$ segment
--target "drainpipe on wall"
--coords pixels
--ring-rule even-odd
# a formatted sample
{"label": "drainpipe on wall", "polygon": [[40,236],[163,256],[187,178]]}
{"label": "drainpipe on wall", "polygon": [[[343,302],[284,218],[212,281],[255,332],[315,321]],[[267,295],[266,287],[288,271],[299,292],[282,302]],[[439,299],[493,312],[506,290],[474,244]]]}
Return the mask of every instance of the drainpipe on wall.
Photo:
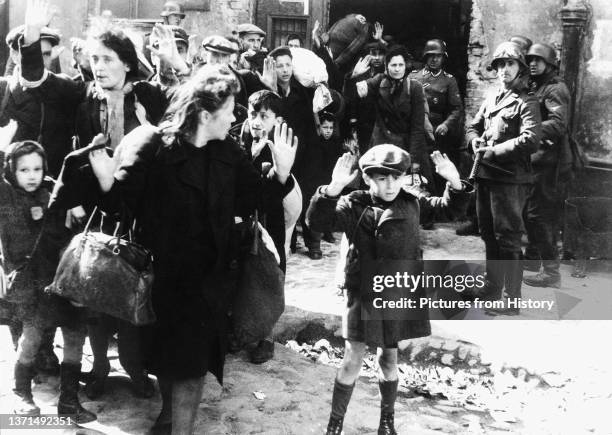
{"label": "drainpipe on wall", "polygon": [[579,91],[579,78],[580,74],[581,60],[583,53],[584,35],[588,29],[586,27],[591,15],[591,8],[587,0],[569,0],[559,13],[563,29],[563,36],[560,71],[562,77],[569,88],[571,96],[570,116],[569,123],[571,131],[575,131],[575,109],[578,91]]}
{"label": "drainpipe on wall", "polygon": [[8,60],[9,53],[8,48],[4,42],[6,34],[10,31],[9,14],[9,0],[0,0],[0,64],[0,75],[4,75],[5,67]]}

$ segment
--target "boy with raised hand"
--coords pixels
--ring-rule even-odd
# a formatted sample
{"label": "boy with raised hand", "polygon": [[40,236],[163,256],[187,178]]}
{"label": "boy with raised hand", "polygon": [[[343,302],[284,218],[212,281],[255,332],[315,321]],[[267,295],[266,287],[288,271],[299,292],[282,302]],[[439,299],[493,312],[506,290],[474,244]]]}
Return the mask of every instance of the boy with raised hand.
{"label": "boy with raised hand", "polygon": [[[423,269],[419,232],[419,208],[424,207],[455,207],[464,202],[466,184],[460,180],[457,169],[447,156],[435,151],[431,156],[438,174],[448,182],[443,197],[428,197],[406,185],[406,174],[411,165],[410,154],[395,145],[383,144],[369,149],[358,161],[368,190],[356,190],[347,195],[339,197],[342,191],[357,175],[357,170],[353,169],[356,157],[348,153],[341,156],[335,166],[330,184],[319,188],[312,199],[307,214],[307,221],[314,231],[340,231],[346,233],[350,246],[345,269],[345,281],[347,301],[346,312],[343,316],[343,336],[345,340],[345,356],[336,376],[333,392],[331,414],[326,434],[341,434],[344,416],[368,346],[376,347],[379,367],[379,386],[381,394],[381,413],[378,434],[396,434],[394,426],[394,406],[398,388],[397,347],[399,341],[430,335],[431,329],[427,312],[409,313],[399,318],[386,311],[380,311],[366,320],[365,312],[373,313],[372,293],[364,291],[370,272],[381,273],[377,268],[401,260],[410,270],[396,271],[419,275]],[[419,294],[421,289],[399,288],[399,296],[413,298],[410,293]]]}
{"label": "boy with raised hand", "polygon": [[[272,167],[273,159],[271,151],[267,144],[274,143],[272,139],[276,126],[280,127],[283,122],[281,97],[274,92],[267,90],[263,90],[253,93],[248,100],[248,117],[243,126],[240,143],[252,160],[255,167],[265,173]],[[268,212],[265,219],[265,227],[272,238],[280,258],[280,266],[284,273],[286,269],[286,259],[291,235],[302,210],[302,198],[299,186],[295,181],[295,187],[283,198],[282,207]],[[271,336],[259,342],[256,348],[252,350],[250,356],[253,363],[260,364],[272,358],[274,354],[274,344]]]}

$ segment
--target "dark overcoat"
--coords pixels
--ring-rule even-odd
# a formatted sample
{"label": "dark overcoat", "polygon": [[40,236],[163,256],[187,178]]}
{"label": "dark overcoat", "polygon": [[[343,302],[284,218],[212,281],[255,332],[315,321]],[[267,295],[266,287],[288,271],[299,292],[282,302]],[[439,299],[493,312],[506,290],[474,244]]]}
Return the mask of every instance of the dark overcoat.
{"label": "dark overcoat", "polygon": [[392,80],[384,74],[379,74],[375,77],[366,80],[368,88],[368,94],[376,95],[376,121],[372,135],[372,146],[384,143],[391,143],[398,146],[411,154],[413,160],[424,166],[430,164],[427,152],[424,126],[425,108],[425,98],[423,89],[420,83],[407,77],[401,80],[401,89],[394,90]]}
{"label": "dark overcoat", "polygon": [[[388,274],[398,272],[419,275],[423,269],[419,232],[420,208],[443,207],[449,206],[458,207],[465,199],[466,194],[447,189],[443,197],[429,197],[416,191],[409,193],[402,191],[392,203],[384,205],[372,197],[368,191],[355,191],[339,198],[328,197],[322,193],[324,188],[320,188],[312,199],[307,214],[307,222],[314,231],[339,231],[345,233],[350,246],[345,269],[345,285],[347,292],[347,310],[343,318],[343,338],[379,347],[396,347],[399,341],[431,334],[428,312],[408,311],[399,314],[387,312],[364,321],[362,309],[370,311],[372,292],[368,291],[367,284],[362,281],[364,268],[374,265],[376,273]],[[403,288],[399,296],[417,300],[425,295],[423,287],[411,292],[409,288]],[[405,270],[392,270],[401,261]],[[390,262],[394,262],[390,269],[384,265]]]}
{"label": "dark overcoat", "polygon": [[[5,100],[5,107],[0,112],[0,126],[6,125],[11,118],[18,122],[18,128],[13,138],[14,142],[26,140],[39,141],[46,153],[49,173],[53,178],[57,177],[60,171],[64,157],[71,151],[71,139],[73,127],[73,115],[74,109],[52,107],[34,93],[26,90],[19,84],[19,74],[18,73],[6,78],[0,78],[0,102]],[[0,173],[3,167],[0,163]]]}
{"label": "dark overcoat", "polygon": [[190,145],[178,139],[169,145],[165,144],[155,128],[142,126],[126,136],[120,145],[121,163],[115,175],[116,180],[110,192],[102,196],[100,202],[104,210],[111,212],[126,207],[138,222],[137,241],[153,252],[155,278],[153,292],[154,308],[158,319],[151,332],[151,350],[148,365],[153,374],[170,379],[198,378],[210,370],[221,383],[227,341],[228,317],[238,273],[238,238],[235,232],[235,216],[248,217],[259,203],[264,212],[270,207],[278,207],[286,193],[293,188],[292,177],[283,186],[275,180],[262,178],[237,144],[229,139],[209,142],[205,148],[207,154],[205,168],[194,164],[187,150]]}

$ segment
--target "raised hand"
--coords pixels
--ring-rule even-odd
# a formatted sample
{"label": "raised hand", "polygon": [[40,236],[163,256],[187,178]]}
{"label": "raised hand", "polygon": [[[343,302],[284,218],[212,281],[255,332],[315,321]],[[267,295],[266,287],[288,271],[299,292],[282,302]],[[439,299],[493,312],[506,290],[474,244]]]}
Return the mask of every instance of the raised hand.
{"label": "raised hand", "polygon": [[153,29],[150,40],[151,42],[148,47],[152,54],[160,58],[164,62],[168,63],[174,70],[180,73],[188,73],[189,69],[185,62],[178,52],[173,32],[169,27],[157,23]]}
{"label": "raised hand", "polygon": [[359,155],[359,146],[358,141],[354,138],[347,138],[346,140],[345,138],[343,145],[343,149],[347,152],[357,156]]}
{"label": "raised hand", "polygon": [[50,22],[54,15],[54,12],[48,0],[27,0],[25,18],[24,43],[29,44],[36,42],[40,37],[40,33],[42,28],[49,25]]}
{"label": "raised hand", "polygon": [[316,20],[313,26],[312,33],[312,40],[314,45],[318,48],[321,44],[319,32],[320,30],[320,24],[318,20]]}
{"label": "raised hand", "polygon": [[277,92],[277,85],[276,64],[273,58],[268,56],[264,60],[263,68],[263,72],[261,75],[258,71],[257,74],[261,82],[272,91]]}
{"label": "raised hand", "polygon": [[370,55],[366,55],[358,60],[355,66],[351,75],[352,78],[359,76],[368,72],[370,67],[370,62],[372,58]]}
{"label": "raised hand", "polygon": [[17,130],[18,124],[16,120],[11,119],[6,126],[0,128],[0,151],[5,152],[7,147],[12,143],[12,140]]}
{"label": "raised hand", "polygon": [[298,144],[298,140],[297,136],[294,137],[292,129],[288,127],[286,123],[284,123],[280,126],[276,126],[274,133],[274,143],[268,142],[268,146],[270,147],[272,154],[274,166],[274,170],[277,178],[283,185],[290,174],[294,162]]}
{"label": "raised hand", "polygon": [[109,156],[107,150],[104,146],[107,140],[104,134],[100,133],[94,137],[89,147],[93,149],[89,153],[89,158],[90,164],[100,186],[101,192],[109,192],[114,182],[114,173],[118,166],[118,159]]}
{"label": "raised hand", "polygon": [[332,179],[326,190],[326,194],[330,196],[338,196],[346,186],[354,180],[358,173],[358,169],[354,168],[357,158],[354,154],[348,153],[344,153],[337,161],[332,173]]}
{"label": "raised hand", "polygon": [[452,188],[457,190],[461,190],[462,186],[459,174],[455,166],[452,161],[448,158],[446,154],[442,154],[438,151],[434,151],[431,155],[431,159],[435,165],[435,169],[438,174],[446,180],[450,182]]}
{"label": "raised hand", "polygon": [[382,40],[384,27],[381,23],[377,22],[375,22],[375,26],[374,24],[375,29],[372,35],[374,39],[378,41]]}

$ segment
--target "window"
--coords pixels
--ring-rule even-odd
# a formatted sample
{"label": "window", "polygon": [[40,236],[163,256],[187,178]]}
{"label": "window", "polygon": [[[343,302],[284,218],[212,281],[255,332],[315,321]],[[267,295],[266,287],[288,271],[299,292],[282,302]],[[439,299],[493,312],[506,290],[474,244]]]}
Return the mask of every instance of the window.
{"label": "window", "polygon": [[271,49],[286,44],[286,37],[290,34],[296,34],[301,37],[304,44],[307,42],[307,17],[302,18],[288,17],[271,17],[271,33],[270,37],[271,41]]}

